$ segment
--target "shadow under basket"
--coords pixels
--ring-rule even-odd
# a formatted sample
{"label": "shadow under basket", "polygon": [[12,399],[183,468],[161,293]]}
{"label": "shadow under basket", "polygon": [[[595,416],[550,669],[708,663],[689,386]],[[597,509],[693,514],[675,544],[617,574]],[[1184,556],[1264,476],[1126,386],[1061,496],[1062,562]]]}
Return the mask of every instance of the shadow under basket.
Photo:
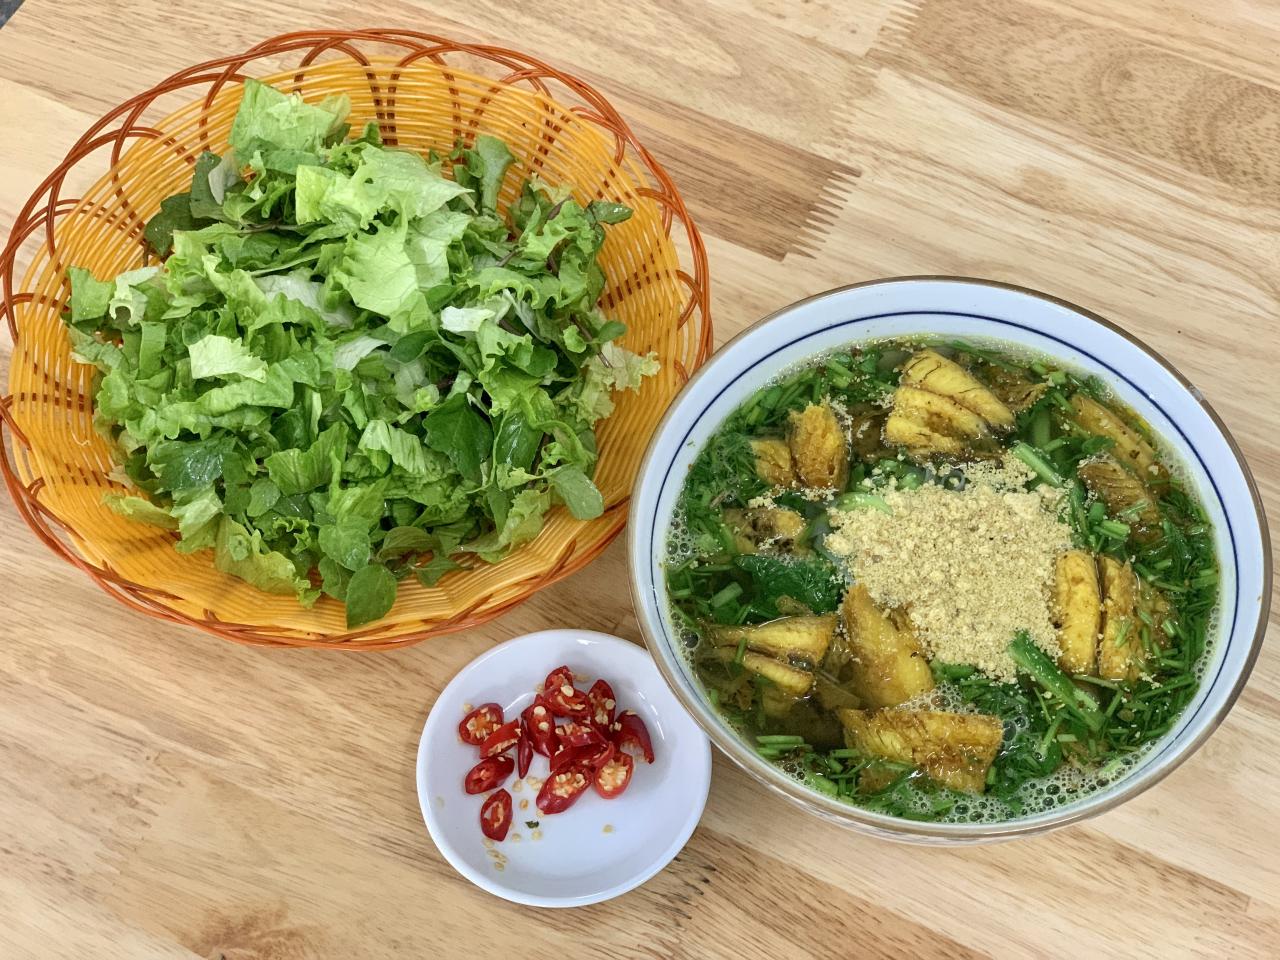
{"label": "shadow under basket", "polygon": [[[245,644],[375,650],[405,645],[488,621],[593,560],[624,527],[632,485],[648,440],[667,405],[711,350],[706,254],[673,183],[610,105],[593,88],[531,57],[498,47],[462,44],[418,32],[372,30],[284,34],[240,54],[188,68],[112,110],[87,131],[21,210],[0,260],[0,309],[14,343],[7,395],[0,402],[0,469],[20,515],[46,545],[88,574],[109,594],[138,611]],[[179,555],[169,532],[120,517],[102,503],[103,494],[126,492],[112,477],[108,446],[91,425],[94,368],[74,362],[61,316],[69,296],[66,269],[75,264],[105,278],[148,263],[142,228],[166,196],[187,189],[196,159],[204,150],[221,151],[249,76],[315,101],[339,92],[350,97],[353,128],[375,120],[387,145],[445,152],[483,132],[505,139],[517,159],[505,181],[499,206],[505,208],[524,178],[535,172],[550,184],[568,186],[580,202],[607,198],[633,207],[633,218],[611,228],[599,259],[608,279],[601,307],[629,329],[621,344],[636,352],[655,351],[662,369],[636,393],[617,393],[615,413],[596,427],[600,454],[596,480],[605,498],[605,514],[592,521],[577,521],[562,507],[553,508],[539,537],[496,565],[477,564],[445,576],[433,589],[407,579],[386,618],[349,632],[342,605],[326,597],[307,610],[293,598],[267,594],[214,569],[211,552]]]}

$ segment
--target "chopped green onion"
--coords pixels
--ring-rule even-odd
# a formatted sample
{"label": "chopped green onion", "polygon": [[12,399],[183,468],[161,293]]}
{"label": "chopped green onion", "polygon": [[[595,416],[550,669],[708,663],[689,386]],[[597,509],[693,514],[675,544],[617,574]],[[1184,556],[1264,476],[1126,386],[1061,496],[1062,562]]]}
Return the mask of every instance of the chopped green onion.
{"label": "chopped green onion", "polygon": [[1054,740],[1061,725],[1063,715],[1059,714],[1053,721],[1038,747],[1038,753],[1042,758],[1046,756],[1050,743]]}
{"label": "chopped green onion", "polygon": [[1097,732],[1103,725],[1096,700],[1090,695],[1074,685],[1068,675],[1064,672],[1036,645],[1025,631],[1020,631],[1007,648],[1018,667],[1065,706],[1077,713],[1089,728]]}
{"label": "chopped green onion", "polygon": [[1212,586],[1216,584],[1219,578],[1217,570],[1213,569],[1209,569],[1201,572],[1189,581],[1190,586],[1194,588]]}
{"label": "chopped green onion", "polygon": [[840,495],[835,502],[835,507],[840,510],[847,511],[867,508],[879,510],[886,513],[893,513],[887,502],[882,496],[876,494],[856,492],[850,492]]}
{"label": "chopped green onion", "polygon": [[776,734],[778,735],[759,735],[756,737],[757,743],[763,746],[786,747],[798,747],[806,744],[803,737],[795,735]]}
{"label": "chopped green onion", "polygon": [[1113,690],[1117,690],[1121,687],[1117,682],[1098,677],[1087,675],[1076,675],[1074,679],[1105,688]]}
{"label": "chopped green onion", "polygon": [[916,471],[906,473],[898,479],[898,489],[903,490],[908,490],[917,488],[921,486],[923,482],[923,477],[921,473]]}
{"label": "chopped green onion", "polygon": [[739,584],[735,582],[729,584],[713,596],[710,600],[710,606],[714,608],[722,606],[735,599],[743,593],[743,587]]}
{"label": "chopped green onion", "polygon": [[1097,524],[1097,529],[1108,536],[1122,540],[1127,539],[1131,531],[1131,529],[1129,525],[1113,520],[1108,519],[1102,521]]}
{"label": "chopped green onion", "polygon": [[1051,439],[1050,431],[1051,427],[1050,417],[1047,408],[1042,408],[1035,416],[1031,425],[1031,443],[1036,447],[1044,449]]}
{"label": "chopped green onion", "polygon": [[826,776],[816,773],[809,774],[809,784],[822,793],[831,796],[836,796],[839,792],[837,784]]}
{"label": "chopped green onion", "polygon": [[1055,470],[1041,455],[1035,448],[1024,442],[1020,442],[1011,447],[1011,452],[1035,472],[1042,480],[1054,486],[1063,486],[1064,480]]}
{"label": "chopped green onion", "polygon": [[1188,675],[1163,683],[1159,687],[1151,689],[1137,695],[1136,699],[1141,700],[1149,700],[1159,696],[1166,692],[1188,686],[1197,682],[1197,678],[1193,675]]}

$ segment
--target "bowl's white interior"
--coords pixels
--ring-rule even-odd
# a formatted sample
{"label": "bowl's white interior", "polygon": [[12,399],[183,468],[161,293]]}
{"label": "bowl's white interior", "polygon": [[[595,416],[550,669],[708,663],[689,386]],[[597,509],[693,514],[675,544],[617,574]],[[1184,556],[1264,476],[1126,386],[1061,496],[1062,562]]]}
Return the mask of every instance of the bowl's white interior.
{"label": "bowl's white interior", "polygon": [[[878,832],[939,840],[981,839],[1043,830],[1106,808],[1150,785],[1174,767],[1214,728],[1234,700],[1256,654],[1268,588],[1269,545],[1255,491],[1234,446],[1196,392],[1151,353],[1119,331],[1064,304],[1029,292],[972,281],[922,279],[881,282],[833,291],[789,307],[735,339],[711,359],[677,399],[652,442],[632,503],[630,545],[638,614],[652,650],[680,695],[722,749],[763,781],[821,813]],[[677,649],[662,587],[662,566],[668,529],[685,474],[707,439],[739,404],[787,368],[833,349],[857,342],[922,334],[1011,345],[1051,357],[1074,369],[1099,376],[1159,434],[1198,492],[1213,524],[1221,567],[1222,601],[1200,690],[1177,726],[1148,752],[1130,774],[1107,788],[1056,810],[1001,824],[915,824],[858,810],[798,785],[747,748],[705,702],[688,665]]]}

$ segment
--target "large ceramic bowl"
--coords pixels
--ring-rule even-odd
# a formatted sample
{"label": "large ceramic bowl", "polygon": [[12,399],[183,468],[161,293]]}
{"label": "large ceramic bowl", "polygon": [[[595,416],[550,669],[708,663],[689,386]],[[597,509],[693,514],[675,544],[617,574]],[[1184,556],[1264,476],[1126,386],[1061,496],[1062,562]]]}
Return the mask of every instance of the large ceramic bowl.
{"label": "large ceramic bowl", "polygon": [[[881,837],[938,843],[977,842],[1040,833],[1106,811],[1155,784],[1195,751],[1220,723],[1240,693],[1260,649],[1270,601],[1271,559],[1264,514],[1249,470],[1226,428],[1194,387],[1149,348],[1103,318],[1042,294],[1010,286],[957,278],[909,278],[849,286],[821,294],[776,312],[729,343],[684,387],[653,437],[634,492],[629,538],[629,556],[636,609],[649,648],[674,691],[719,748],[761,782],[814,813]],[[1054,357],[1065,365],[1096,375],[1165,438],[1196,488],[1212,520],[1221,567],[1221,601],[1202,687],[1177,724],[1127,776],[1103,790],[1052,811],[996,824],[927,824],[871,813],[810,790],[760,757],[711,709],[681,649],[667,604],[663,579],[664,547],[683,479],[705,441],[740,403],[787,368],[817,354],[855,342],[923,334],[1011,344]]]}

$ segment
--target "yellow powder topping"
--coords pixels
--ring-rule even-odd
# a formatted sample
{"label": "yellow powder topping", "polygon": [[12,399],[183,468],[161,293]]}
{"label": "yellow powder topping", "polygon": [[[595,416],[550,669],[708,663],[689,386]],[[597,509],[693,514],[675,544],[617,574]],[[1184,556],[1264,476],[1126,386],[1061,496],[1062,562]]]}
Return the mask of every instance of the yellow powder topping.
{"label": "yellow powder topping", "polygon": [[1014,679],[1017,670],[1006,648],[1018,630],[1026,630],[1037,645],[1056,658],[1058,646],[1050,608],[1055,559],[1071,546],[1070,527],[1058,517],[1059,492],[1048,487],[1026,492],[1019,461],[961,466],[969,482],[962,492],[931,484],[908,490],[887,490],[883,495],[892,512],[866,508],[830,512],[833,529],[825,544],[833,553],[848,558],[854,576],[881,607],[904,607],[931,659],[970,665],[997,679]]}

